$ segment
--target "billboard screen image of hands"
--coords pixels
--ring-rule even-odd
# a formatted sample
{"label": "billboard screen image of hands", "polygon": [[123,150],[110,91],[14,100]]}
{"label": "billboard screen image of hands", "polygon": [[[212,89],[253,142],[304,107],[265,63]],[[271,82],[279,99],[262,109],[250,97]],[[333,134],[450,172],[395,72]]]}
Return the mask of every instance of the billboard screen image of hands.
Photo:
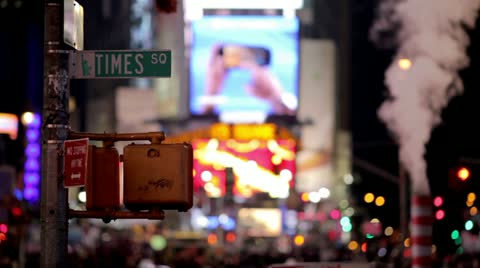
{"label": "billboard screen image of hands", "polygon": [[192,22],[193,41],[191,53],[190,72],[190,107],[192,115],[199,115],[210,114],[219,115],[230,112],[243,112],[261,113],[267,115],[296,115],[298,103],[298,66],[299,62],[298,39],[299,24],[297,18],[287,18],[279,16],[236,16],[206,16]]}

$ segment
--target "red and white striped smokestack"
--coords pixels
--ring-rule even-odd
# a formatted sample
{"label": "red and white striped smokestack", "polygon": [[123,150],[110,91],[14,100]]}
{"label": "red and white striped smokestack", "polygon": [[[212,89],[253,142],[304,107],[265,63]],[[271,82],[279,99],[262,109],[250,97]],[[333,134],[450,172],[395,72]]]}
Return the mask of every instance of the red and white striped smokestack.
{"label": "red and white striped smokestack", "polygon": [[412,260],[412,268],[424,268],[431,267],[432,263],[432,227],[433,223],[432,206],[432,198],[428,195],[417,195],[413,194],[411,201],[411,218],[410,233]]}

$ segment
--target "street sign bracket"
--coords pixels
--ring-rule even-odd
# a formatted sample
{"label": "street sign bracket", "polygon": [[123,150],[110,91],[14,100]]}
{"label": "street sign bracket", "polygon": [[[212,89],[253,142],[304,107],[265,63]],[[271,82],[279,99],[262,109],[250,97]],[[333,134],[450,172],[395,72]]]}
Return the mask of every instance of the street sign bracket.
{"label": "street sign bracket", "polygon": [[165,133],[161,131],[159,132],[135,133],[85,133],[70,131],[67,139],[76,139],[87,138],[91,140],[102,141],[104,144],[104,146],[113,146],[113,143],[117,141],[126,141],[145,140],[149,140],[153,144],[159,144],[166,139]]}

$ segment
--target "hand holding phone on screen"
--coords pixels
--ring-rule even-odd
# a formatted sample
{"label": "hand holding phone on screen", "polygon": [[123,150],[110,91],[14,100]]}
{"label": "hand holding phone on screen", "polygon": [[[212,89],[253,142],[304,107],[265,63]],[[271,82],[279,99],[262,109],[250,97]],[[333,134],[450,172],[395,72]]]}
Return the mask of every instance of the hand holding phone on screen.
{"label": "hand holding phone on screen", "polygon": [[230,44],[221,46],[217,53],[223,57],[224,65],[229,68],[241,67],[242,64],[249,63],[255,63],[261,66],[265,66],[270,64],[270,52],[267,48],[251,46],[242,45]]}
{"label": "hand holding phone on screen", "polygon": [[207,69],[205,94],[209,101],[204,104],[202,113],[212,113],[216,105],[214,96],[220,95],[226,76],[230,68],[243,68],[249,70],[252,74],[252,78],[250,84],[246,86],[246,90],[252,95],[260,99],[270,102],[275,113],[282,114],[294,114],[297,104],[296,97],[291,94],[286,93],[277,77],[266,67],[270,62],[270,53],[265,48],[234,45],[215,45],[212,49]]}
{"label": "hand holding phone on screen", "polygon": [[[209,97],[218,95],[222,89],[226,76],[228,69],[220,52],[223,46],[220,45],[216,45],[212,48],[206,72],[206,76],[205,95]],[[202,111],[205,114],[212,113],[215,106],[214,102],[209,101],[203,106]]]}
{"label": "hand holding phone on screen", "polygon": [[297,101],[295,96],[285,91],[277,77],[267,68],[254,63],[248,62],[241,64],[241,67],[248,69],[252,72],[252,78],[250,82],[246,87],[246,90],[251,94],[256,97],[270,102],[275,113],[282,114],[294,114],[297,107]]}

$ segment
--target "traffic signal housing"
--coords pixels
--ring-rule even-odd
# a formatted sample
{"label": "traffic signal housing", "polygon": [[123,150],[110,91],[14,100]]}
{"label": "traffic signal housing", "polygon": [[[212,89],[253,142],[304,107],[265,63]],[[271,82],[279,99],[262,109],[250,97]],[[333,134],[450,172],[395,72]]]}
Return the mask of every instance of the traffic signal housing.
{"label": "traffic signal housing", "polygon": [[[101,218],[107,223],[113,219],[141,218],[150,219],[162,219],[166,216],[162,210],[171,210],[186,211],[193,206],[193,149],[190,143],[161,143],[165,138],[164,132],[132,133],[81,133],[71,132],[69,138],[73,140],[86,138],[90,140],[103,141],[102,147],[87,146],[88,150],[88,157],[85,161],[89,163],[87,167],[87,178],[85,183],[86,193],[86,210],[78,210],[70,209],[68,217],[73,218]],[[123,148],[123,154],[119,155],[114,146],[115,142],[128,140],[136,141],[143,140],[149,140],[151,144],[139,144],[131,143]],[[118,175],[123,171],[123,181]]]}
{"label": "traffic signal housing", "polygon": [[130,144],[125,147],[123,156],[124,166],[124,203],[127,208],[133,210],[141,210],[156,207],[160,209],[169,209],[181,211],[186,211],[193,206],[193,149],[190,143],[178,143],[176,144]]}
{"label": "traffic signal housing", "polygon": [[86,204],[87,209],[118,209],[122,206],[123,196],[122,198],[121,184],[119,172],[119,167],[120,159],[118,151],[115,147],[98,147],[90,144],[88,151],[87,177],[86,182],[86,193],[87,197]]}

